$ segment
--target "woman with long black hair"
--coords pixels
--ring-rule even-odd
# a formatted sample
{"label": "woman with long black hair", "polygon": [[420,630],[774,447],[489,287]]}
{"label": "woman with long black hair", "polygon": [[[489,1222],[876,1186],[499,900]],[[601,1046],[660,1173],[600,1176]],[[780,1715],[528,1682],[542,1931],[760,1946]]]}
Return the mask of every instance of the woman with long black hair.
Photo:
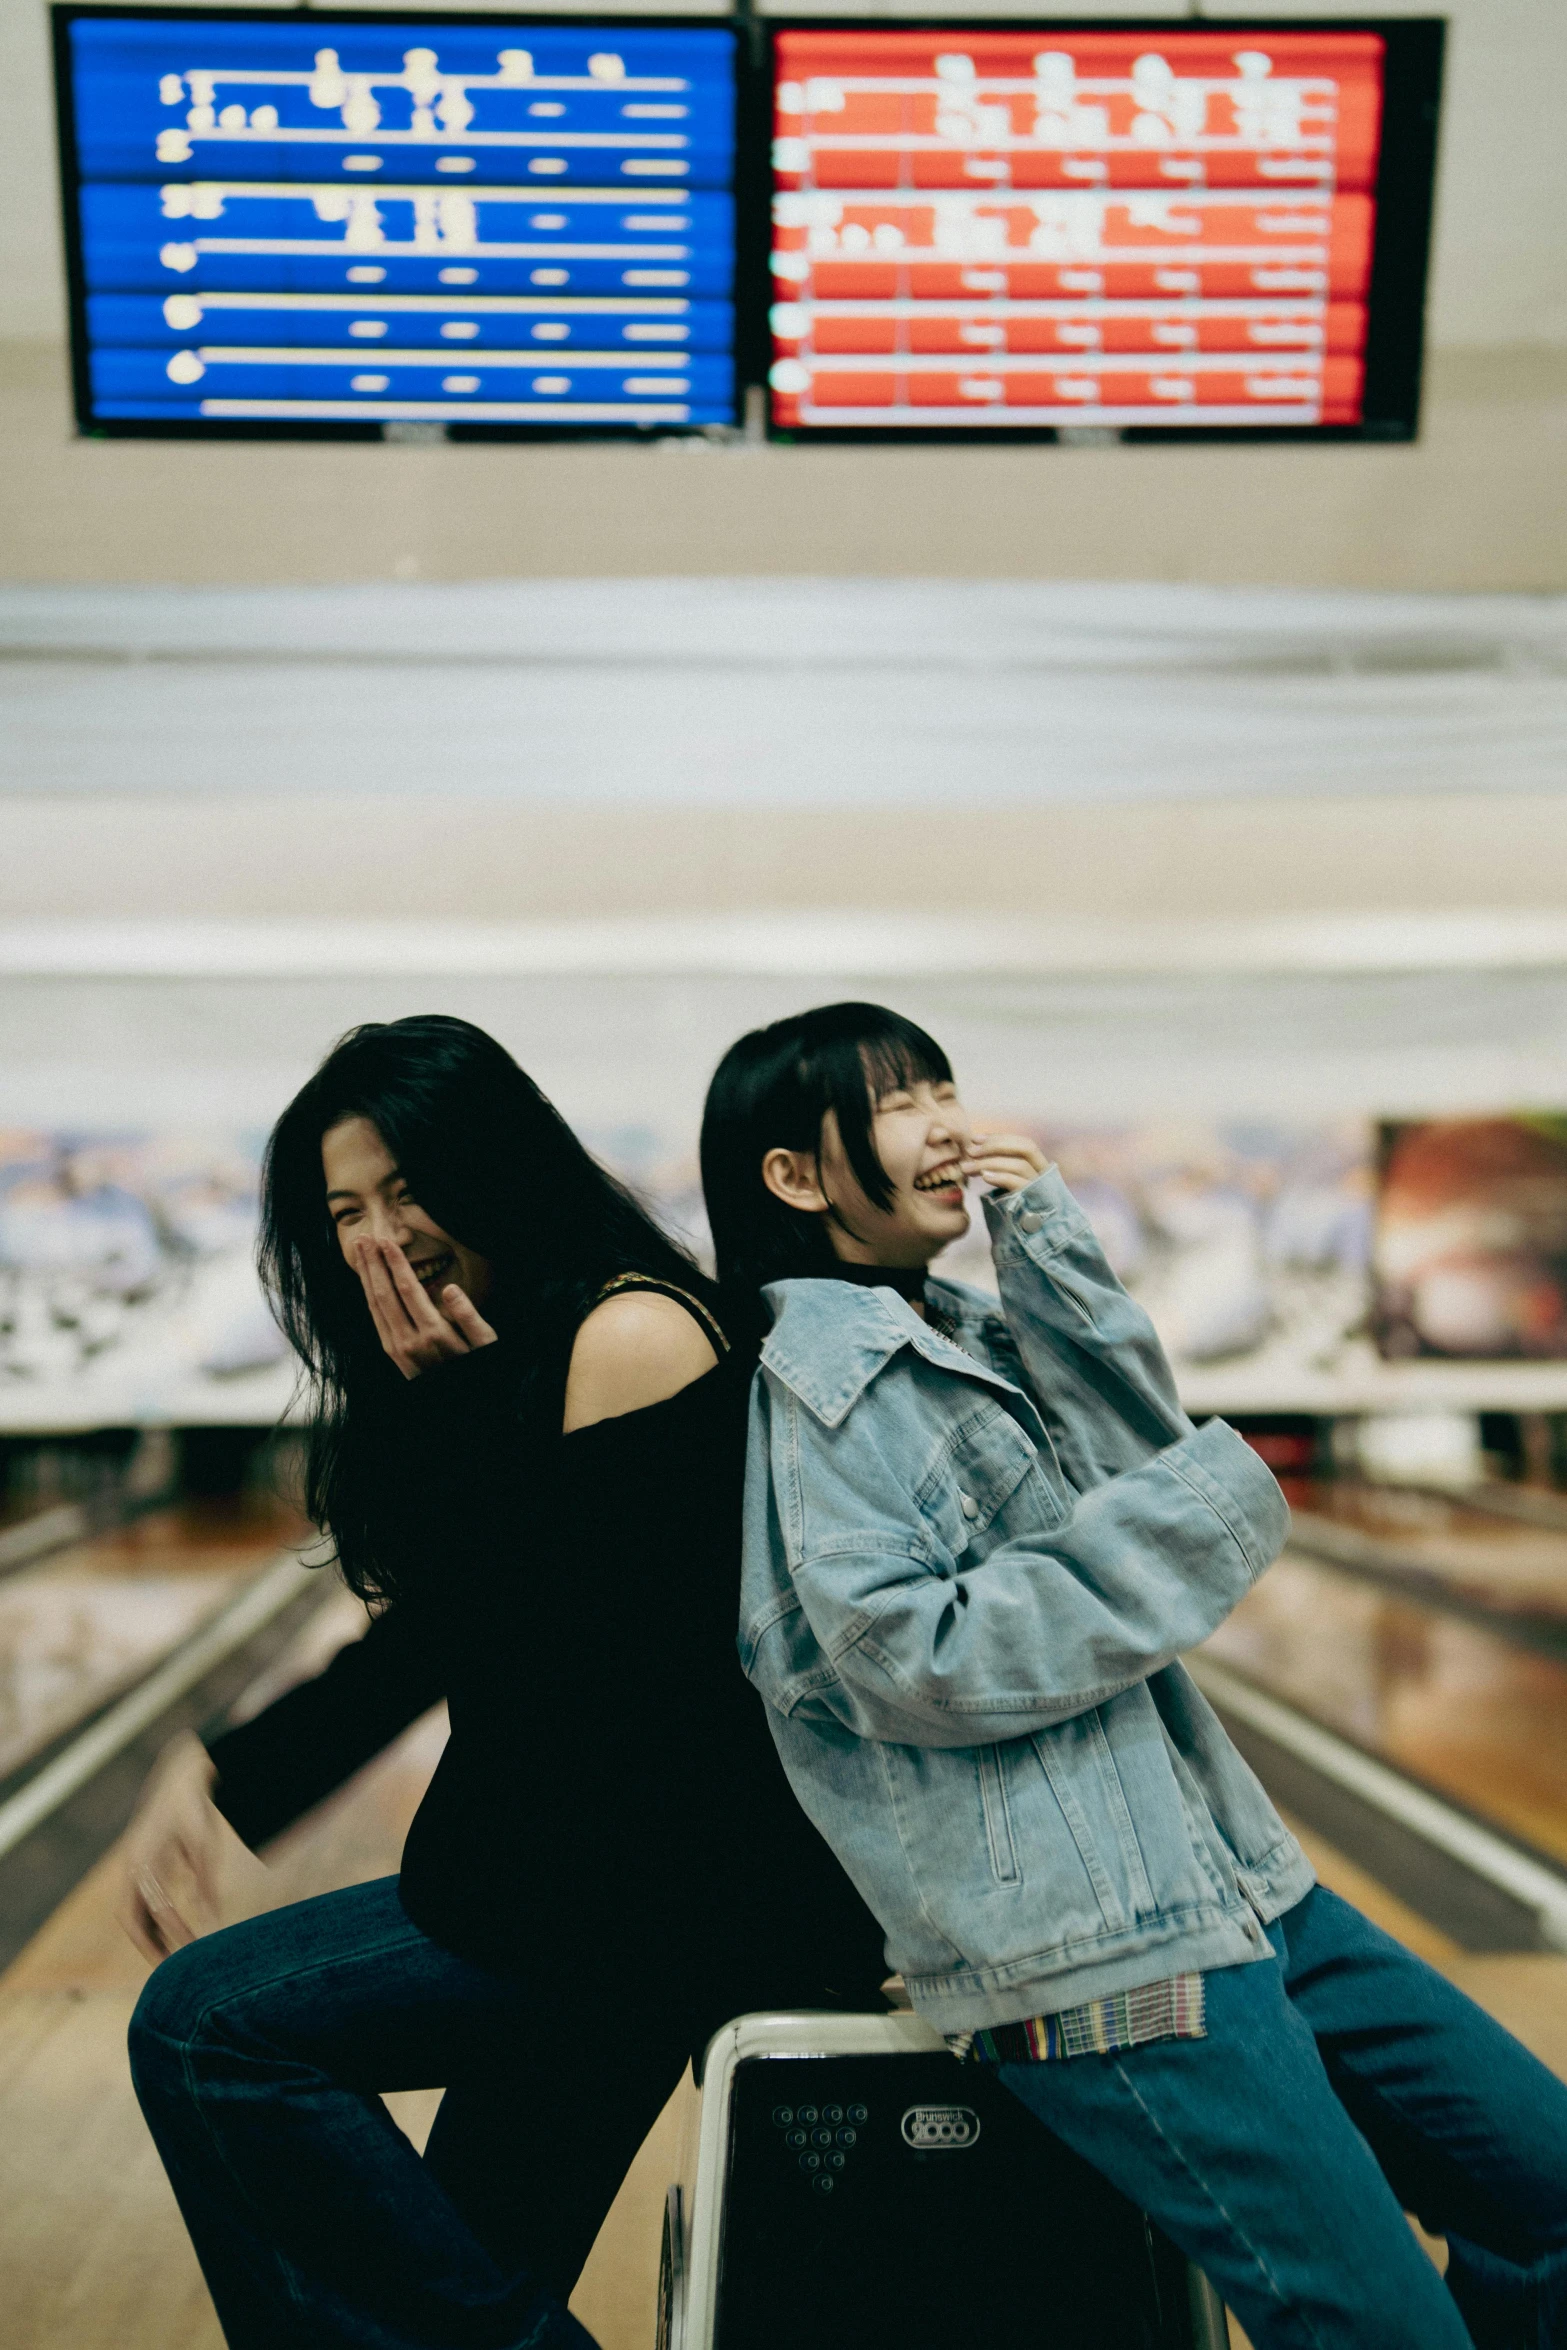
{"label": "woman with long black hair", "polygon": [[[1222,2291],[1261,2350],[1567,2350],[1567,2087],[1446,1980],[1324,1887],[1179,1661],[1222,1622],[1283,1545],[1288,1512],[1260,1459],[1220,1420],[1192,1426],[1151,1323],[1115,1278],[1087,1220],[1030,1135],[978,1129],[935,1039],[882,1006],[827,1005],[740,1039],[715,1074],[703,1126],[703,1175],[720,1276],[769,1326],[753,1393],[742,1585],[742,1652],[796,1792],[877,1913],[916,2010],[1152,2217]],[[967,1231],[970,1182],[982,1182],[999,1298],[929,1275],[934,1259]],[[1448,2240],[1445,2281],[1418,2247],[1402,2209]],[[1041,2328],[1049,2334],[1050,2261],[1040,2252]]]}
{"label": "woman with long black hair", "polygon": [[[718,1291],[587,1152],[502,1046],[467,1022],[431,1016],[360,1027],[342,1040],[277,1123],[264,1172],[263,1278],[313,1388],[307,1502],[372,1623],[325,1671],[206,1748],[184,1739],[164,1759],[122,1844],[122,1916],[155,1967],[130,2030],[136,2087],[234,2350],[493,2350],[589,2342],[563,2305],[617,2184],[688,2060],[728,2015],[765,2006],[866,2005],[883,1970],[879,1931],[791,1797],[734,1648],[748,1355],[725,1331]],[[298,1817],[443,1696],[452,1736],[407,1840],[400,1873],[198,1935],[225,1864]],[[378,2092],[426,2085],[446,2090],[422,2160],[392,2122]]]}

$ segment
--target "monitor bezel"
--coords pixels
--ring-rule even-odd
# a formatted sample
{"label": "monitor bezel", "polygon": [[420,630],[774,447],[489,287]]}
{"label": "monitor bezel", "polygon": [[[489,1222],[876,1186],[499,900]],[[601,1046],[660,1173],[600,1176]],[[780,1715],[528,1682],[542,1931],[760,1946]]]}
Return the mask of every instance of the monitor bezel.
{"label": "monitor bezel", "polygon": [[770,88],[759,71],[743,18],[730,14],[518,10],[308,9],[311,25],[422,25],[500,28],[515,24],[580,29],[597,22],[638,29],[724,31],[735,41],[735,253],[732,424],[464,424],[459,417],[419,426],[317,419],[106,418],[93,411],[79,194],[82,183],[76,147],[71,26],[81,20],[274,23],[299,22],[299,11],[280,7],[92,4],[92,0],[52,0],[51,17],[61,197],[67,278],[73,411],[78,437],[88,439],[380,442],[405,439],[473,443],[560,443],[611,442],[644,445],[666,439],[735,438],[743,427],[748,376],[758,346],[754,319],[741,291],[741,262],[747,207],[742,195],[743,135],[759,97],[770,100]]}
{"label": "monitor bezel", "polygon": [[[773,418],[770,385],[764,395],[767,438],[776,445],[1134,445],[1408,443],[1418,440],[1424,365],[1425,317],[1437,169],[1447,20],[1442,18],[1326,17],[1161,18],[1073,16],[952,18],[935,13],[914,17],[767,16],[765,101],[770,115],[778,76],[776,40],[785,33],[926,33],[938,28],[1017,35],[1085,33],[1267,35],[1374,33],[1384,41],[1383,109],[1374,202],[1374,235],[1367,299],[1364,412],[1357,424],[1058,426],[930,426],[778,425]],[[774,174],[768,169],[768,263]]]}

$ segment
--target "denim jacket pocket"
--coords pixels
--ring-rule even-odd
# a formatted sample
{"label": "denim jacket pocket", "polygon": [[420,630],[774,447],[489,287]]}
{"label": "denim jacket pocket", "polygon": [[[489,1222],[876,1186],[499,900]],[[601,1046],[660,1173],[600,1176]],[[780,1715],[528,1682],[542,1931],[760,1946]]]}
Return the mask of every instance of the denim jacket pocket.
{"label": "denim jacket pocket", "polygon": [[1093,1835],[1088,1816],[1072,1784],[1072,1776],[1051,1732],[1034,1734],[1032,1743],[1066,1827],[1074,1843],[1096,1899],[1106,1928],[1112,1932],[1122,1932],[1130,1925],[1130,1917]]}
{"label": "denim jacket pocket", "polygon": [[914,1492],[913,1499],[941,1545],[954,1557],[960,1557],[976,1538],[989,1532],[1025,1479],[1029,1480],[1031,1521],[1050,1524],[1064,1514],[1063,1507],[1040,1468],[1037,1446],[1004,1406],[986,1399],[958,1424]]}
{"label": "denim jacket pocket", "polygon": [[1022,1874],[1017,1855],[1005,1774],[1006,1749],[992,1744],[976,1750],[979,1783],[992,1871],[997,1883],[1003,1886],[1016,1886],[1022,1882]]}
{"label": "denim jacket pocket", "polygon": [[1132,1910],[1140,1919],[1157,1914],[1158,1907],[1111,1740],[1108,1736],[1102,1708],[1084,1716],[1081,1725],[1093,1758],[1104,1809],[1121,1863]]}

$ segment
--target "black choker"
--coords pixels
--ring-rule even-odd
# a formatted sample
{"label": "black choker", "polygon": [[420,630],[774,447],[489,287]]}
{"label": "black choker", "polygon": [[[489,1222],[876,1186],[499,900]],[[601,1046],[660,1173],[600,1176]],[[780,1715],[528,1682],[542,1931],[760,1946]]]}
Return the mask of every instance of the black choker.
{"label": "black choker", "polygon": [[907,1268],[855,1263],[840,1260],[834,1268],[835,1276],[859,1285],[873,1287],[890,1287],[911,1304],[925,1304],[926,1268]]}

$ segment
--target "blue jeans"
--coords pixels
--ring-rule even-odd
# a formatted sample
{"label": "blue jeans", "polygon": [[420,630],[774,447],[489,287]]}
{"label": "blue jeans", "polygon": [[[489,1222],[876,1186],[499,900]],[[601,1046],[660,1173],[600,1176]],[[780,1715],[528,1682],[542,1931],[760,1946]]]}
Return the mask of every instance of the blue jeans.
{"label": "blue jeans", "polygon": [[[1207,2039],[1154,2043],[1122,2053],[1000,2068],[1005,2084],[1042,2122],[1142,2206],[1213,2282],[1262,2350],[1567,2350],[1567,2087],[1470,2001],[1343,1901],[1319,1886],[1268,1930],[1276,1958],[1207,1975]],[[1409,2230],[1405,2209],[1449,2243],[1445,2284]]]}
{"label": "blue jeans", "polygon": [[[155,1968],[136,2010],[129,2035],[134,2082],[232,2350],[591,2350],[591,2338],[563,2305],[622,2176],[684,2068],[697,2019],[639,2016],[636,2031],[566,2032],[537,1996],[444,1950],[410,1922],[389,1879],[297,1904],[197,1941]],[[446,2091],[423,2159],[393,2123],[377,2092],[438,2085]]]}

